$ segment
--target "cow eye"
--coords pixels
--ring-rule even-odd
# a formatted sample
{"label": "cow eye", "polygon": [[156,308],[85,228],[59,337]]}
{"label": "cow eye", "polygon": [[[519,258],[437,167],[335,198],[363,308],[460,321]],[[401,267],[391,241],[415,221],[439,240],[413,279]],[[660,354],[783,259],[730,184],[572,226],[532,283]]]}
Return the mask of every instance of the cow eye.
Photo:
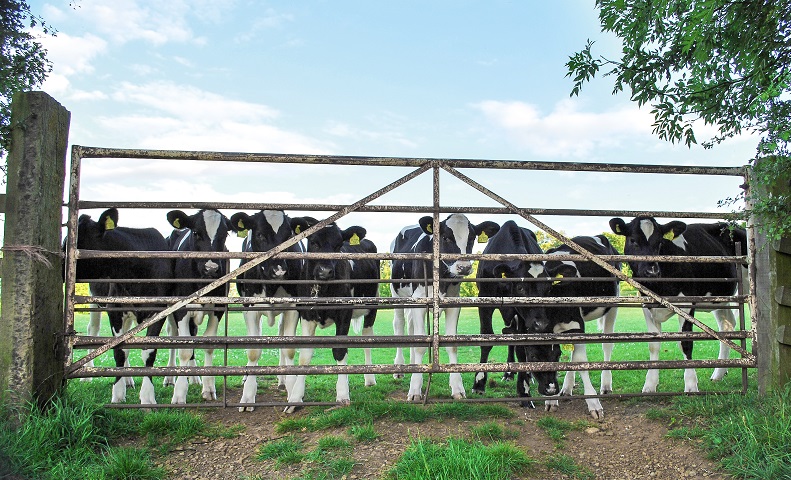
{"label": "cow eye", "polygon": [[517,283],[515,286],[516,291],[521,294],[525,292],[525,285],[521,283]]}

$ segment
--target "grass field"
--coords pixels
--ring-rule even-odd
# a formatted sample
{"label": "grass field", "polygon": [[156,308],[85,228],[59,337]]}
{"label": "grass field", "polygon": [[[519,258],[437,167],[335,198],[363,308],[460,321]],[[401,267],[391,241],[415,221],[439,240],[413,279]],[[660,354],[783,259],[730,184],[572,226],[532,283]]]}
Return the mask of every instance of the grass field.
{"label": "grass field", "polygon": [[[334,375],[317,375],[308,380],[305,401],[334,401]],[[711,369],[698,369],[700,391],[732,391],[741,389],[741,372],[733,368],[723,382],[710,382]],[[640,393],[645,377],[645,371],[613,371],[614,393]],[[644,332],[646,328],[641,309],[636,308],[620,308],[615,327],[617,332]],[[621,343],[614,346],[613,360],[626,361],[648,361],[648,345],[644,343]],[[684,392],[683,372],[674,370],[661,370],[659,391]],[[459,325],[459,334],[479,334],[477,308],[462,309]],[[693,359],[716,359],[718,347],[717,341],[700,341],[695,343]],[[448,374],[435,374],[432,379],[430,398],[449,398]],[[393,335],[392,311],[381,310],[373,330],[378,335]],[[227,327],[227,336],[245,336],[244,321],[240,312],[232,312]],[[497,382],[487,390],[487,397],[511,397],[515,395],[513,383]],[[660,360],[683,360],[677,342],[667,342],[662,345]],[[480,356],[480,347],[459,347],[459,363],[478,363]],[[373,352],[373,364],[392,364],[395,353],[394,348],[375,348]],[[244,349],[228,350],[227,365],[246,365],[247,359]],[[330,349],[316,349],[312,364],[335,364]],[[278,365],[279,350],[271,348],[263,351],[259,365]],[[158,403],[169,403],[172,390],[161,387],[161,379],[155,379]],[[350,375],[351,397],[355,400],[355,391],[364,389],[362,374]],[[591,344],[587,347],[589,361],[602,361],[602,350],[600,344]],[[355,347],[349,351],[349,365],[363,364],[363,351]],[[494,347],[490,356],[491,362],[504,362],[506,358],[506,347]],[[75,327],[78,332],[85,332],[88,318],[86,313],[76,315]],[[716,322],[711,314],[702,312],[695,316],[716,330]],[[189,402],[200,403],[200,387],[194,385],[190,387]],[[96,360],[96,366],[114,366],[111,354],[106,354]],[[679,331],[678,320],[672,319],[663,324],[663,331]],[[166,366],[168,354],[166,350],[159,350],[156,365]],[[470,392],[474,373],[463,373],[464,387]],[[214,365],[224,365],[224,351],[215,350]],[[228,387],[233,388],[241,387],[241,377],[228,377]],[[141,366],[139,351],[131,351],[131,366]],[[276,327],[267,327],[264,321],[263,335],[277,335]],[[334,326],[317,331],[317,335],[334,335]],[[109,324],[103,317],[101,335],[109,336]],[[391,375],[379,374],[377,382],[394,382]],[[591,375],[592,382],[598,389],[600,372],[594,371]],[[496,332],[502,326],[499,315],[495,313],[494,326]],[[261,389],[268,381],[275,382],[274,377],[264,377],[258,384]],[[108,382],[107,395],[109,402],[111,378],[103,378],[95,381]],[[196,350],[199,365],[203,364],[203,350]],[[588,331],[597,331],[596,321],[586,325]],[[137,403],[136,395],[132,393],[126,397],[129,403]],[[445,350],[441,349],[440,363],[448,362]],[[226,323],[224,319],[220,325],[220,334],[226,334]],[[83,356],[86,350],[76,350],[75,359]],[[402,382],[405,397],[409,382]],[[568,360],[570,352],[564,351],[562,360]],[[489,380],[499,379],[500,375],[492,373]],[[222,383],[218,378],[218,396]],[[732,358],[738,358],[738,354],[732,351]],[[754,378],[754,371],[750,371],[750,378]]]}

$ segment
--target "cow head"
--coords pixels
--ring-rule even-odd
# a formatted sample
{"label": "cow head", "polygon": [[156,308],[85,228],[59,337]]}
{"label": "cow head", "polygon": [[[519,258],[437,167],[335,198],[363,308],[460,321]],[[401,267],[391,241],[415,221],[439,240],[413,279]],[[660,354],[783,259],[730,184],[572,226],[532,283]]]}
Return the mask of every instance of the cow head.
{"label": "cow head", "polygon": [[[517,260],[499,264],[494,267],[493,271],[495,278],[500,278],[504,280],[498,283],[498,291],[502,296],[521,297],[544,297],[549,293],[551,281],[543,262],[528,262]],[[517,331],[521,333],[545,333],[550,329],[549,320],[546,314],[545,307],[541,305],[518,305],[513,307],[519,320]]]}
{"label": "cow head", "polygon": [[[77,233],[77,249],[96,250],[107,250],[107,244],[105,237],[106,232],[115,229],[118,223],[118,210],[112,207],[101,214],[98,221],[94,221],[89,215],[85,214],[81,215],[78,220]],[[82,259],[77,261],[76,266],[76,278],[97,278],[104,276],[108,273],[107,269],[102,266],[106,264],[106,260],[98,259]],[[65,280],[65,274],[66,262],[64,262],[64,266],[63,275]],[[64,253],[66,249],[66,242],[64,239],[63,246]]]}
{"label": "cow head", "polygon": [[[203,209],[192,215],[188,215],[180,210],[174,210],[167,213],[167,220],[175,229],[189,229],[188,233],[181,239],[182,249],[197,252],[220,252],[227,251],[226,240],[230,230],[235,230],[227,217],[217,210],[213,209]],[[223,262],[210,259],[196,259],[198,273],[204,278],[217,278],[223,274],[221,266]]]}
{"label": "cow head", "polygon": [[[477,225],[471,224],[466,216],[462,214],[452,214],[439,224],[440,246],[440,253],[472,254],[473,241],[482,234],[490,237],[497,233],[500,227],[496,222],[485,221]],[[472,273],[472,260],[457,260],[449,262],[443,259],[440,263],[440,276],[444,278],[462,278]],[[433,235],[433,219],[430,215],[420,218],[419,224],[424,233],[430,236]]]}
{"label": "cow head", "polygon": [[[340,253],[344,243],[349,241],[356,235],[360,240],[364,237],[366,232],[364,228],[356,226],[341,230],[335,223],[331,223],[307,237],[307,249],[308,253]],[[332,280],[338,277],[338,263],[349,261],[334,259],[310,259],[306,261],[305,267],[308,274],[308,279],[322,281]],[[310,217],[298,217],[291,220],[295,232],[299,233],[316,224],[317,220]]]}
{"label": "cow head", "polygon": [[[253,215],[248,215],[242,211],[231,216],[231,224],[240,231],[250,231],[245,241],[245,251],[266,252],[283,243],[293,236],[294,231],[291,222],[293,221],[281,210],[263,210]],[[271,258],[258,265],[265,280],[281,280],[286,279],[289,273],[289,260],[278,258]]]}
{"label": "cow head", "polygon": [[[559,362],[561,354],[561,347],[557,344],[544,344],[540,345],[528,345],[524,346],[526,362]],[[559,385],[556,371],[535,371],[530,373],[536,381],[539,393],[543,396],[550,396],[559,394]]]}
{"label": "cow head", "polygon": [[[609,223],[613,232],[625,237],[624,255],[661,255],[667,253],[668,247],[682,235],[686,229],[686,223],[678,221],[672,221],[664,225],[660,224],[652,217],[637,217],[627,224],[620,218],[612,218]],[[644,278],[662,278],[661,264],[657,262],[645,261],[630,261],[629,264],[634,276]]]}

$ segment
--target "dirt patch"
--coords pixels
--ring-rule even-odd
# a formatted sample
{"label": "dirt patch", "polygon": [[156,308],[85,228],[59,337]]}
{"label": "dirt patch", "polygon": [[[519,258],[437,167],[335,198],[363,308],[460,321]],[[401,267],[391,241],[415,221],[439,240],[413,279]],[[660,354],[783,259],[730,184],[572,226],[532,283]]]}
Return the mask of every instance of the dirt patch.
{"label": "dirt patch", "polygon": [[[546,413],[542,409],[526,410],[514,404],[506,404],[514,413],[513,419],[497,420],[506,430],[519,432],[518,436],[511,441],[538,462],[538,467],[517,477],[523,479],[551,478],[556,479],[578,478],[615,479],[727,479],[693,442],[666,438],[668,428],[660,422],[647,419],[645,414],[648,409],[663,406],[656,401],[638,403],[606,399],[602,401],[606,416],[604,422],[595,422],[588,416],[584,400],[562,403],[558,412]],[[300,476],[306,464],[276,467],[275,461],[261,461],[256,458],[259,446],[285,436],[275,431],[276,424],[286,418],[295,418],[306,415],[305,409],[291,415],[283,414],[280,408],[260,407],[253,412],[240,413],[235,408],[201,410],[208,422],[229,427],[240,424],[245,428],[237,437],[214,439],[198,438],[178,447],[167,455],[157,459],[157,463],[167,469],[173,479],[244,479],[248,478],[287,479]],[[373,423],[379,438],[370,442],[355,443],[345,428],[295,433],[305,444],[306,450],[312,450],[319,439],[328,435],[342,436],[354,444],[352,454],[355,465],[347,480],[381,478],[393,467],[410,443],[410,437],[441,439],[451,437],[472,438],[472,427],[485,421],[431,421],[419,423],[389,421],[386,417]],[[576,423],[588,419],[591,424],[569,432],[561,443],[554,442],[536,423],[546,415]],[[573,477],[546,467],[546,460],[561,454],[574,458],[575,464],[592,473],[592,477]]]}

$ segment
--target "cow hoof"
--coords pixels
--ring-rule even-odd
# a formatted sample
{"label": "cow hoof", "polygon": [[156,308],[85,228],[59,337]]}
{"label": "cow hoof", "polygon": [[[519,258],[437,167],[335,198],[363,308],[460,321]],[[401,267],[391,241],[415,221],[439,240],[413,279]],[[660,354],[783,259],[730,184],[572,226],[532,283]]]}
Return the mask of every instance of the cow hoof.
{"label": "cow hoof", "polygon": [[421,402],[423,401],[423,397],[421,393],[420,395],[417,394],[413,395],[408,395],[407,400],[407,402]]}
{"label": "cow hoof", "polygon": [[125,381],[127,388],[134,388],[135,386],[134,378],[130,377],[125,377]]}
{"label": "cow hoof", "polygon": [[558,406],[556,403],[545,403],[545,411],[548,412],[557,412],[559,407]]}
{"label": "cow hoof", "polygon": [[604,411],[602,410],[590,410],[590,414],[595,421],[596,419],[599,423],[604,421]]}
{"label": "cow hoof", "polygon": [[513,381],[514,377],[513,373],[505,373],[502,378],[502,381],[506,382],[511,381]]}
{"label": "cow hoof", "polygon": [[519,405],[523,408],[535,409],[535,405],[534,405],[533,401],[521,401]]}
{"label": "cow hoof", "polygon": [[367,387],[376,386],[376,382],[377,381],[373,380],[369,382],[367,380],[365,383],[365,387]]}
{"label": "cow hoof", "polygon": [[191,384],[195,384],[199,385],[202,384],[201,378],[198,376],[191,376],[189,377],[188,378],[188,383]]}
{"label": "cow hoof", "polygon": [[464,393],[457,393],[452,395],[452,399],[457,400],[466,399],[466,394]]}
{"label": "cow hoof", "polygon": [[405,378],[403,373],[394,373],[393,376],[393,378],[397,380]]}
{"label": "cow hoof", "polygon": [[255,407],[250,406],[246,407],[242,406],[243,407],[239,407],[238,410],[240,412],[246,412],[244,411],[250,412],[254,411],[254,409]]}
{"label": "cow hoof", "polygon": [[276,387],[281,391],[285,391],[287,389],[285,384],[280,384]]}
{"label": "cow hoof", "polygon": [[175,381],[173,377],[164,377],[163,382],[163,387],[175,386]]}
{"label": "cow hoof", "polygon": [[202,394],[202,398],[207,401],[212,401],[217,399],[216,392],[210,391],[204,391]]}
{"label": "cow hoof", "polygon": [[472,393],[480,395],[482,395],[485,393],[485,389],[477,388],[473,387],[472,392]]}
{"label": "cow hoof", "polygon": [[297,411],[300,407],[296,406],[288,406],[284,408],[283,413],[290,414],[291,414]]}
{"label": "cow hoof", "polygon": [[340,407],[341,406],[349,406],[351,402],[350,403],[350,399],[342,399],[337,401]]}
{"label": "cow hoof", "polygon": [[613,393],[612,389],[602,389],[600,392],[600,394],[604,395],[608,395]]}

